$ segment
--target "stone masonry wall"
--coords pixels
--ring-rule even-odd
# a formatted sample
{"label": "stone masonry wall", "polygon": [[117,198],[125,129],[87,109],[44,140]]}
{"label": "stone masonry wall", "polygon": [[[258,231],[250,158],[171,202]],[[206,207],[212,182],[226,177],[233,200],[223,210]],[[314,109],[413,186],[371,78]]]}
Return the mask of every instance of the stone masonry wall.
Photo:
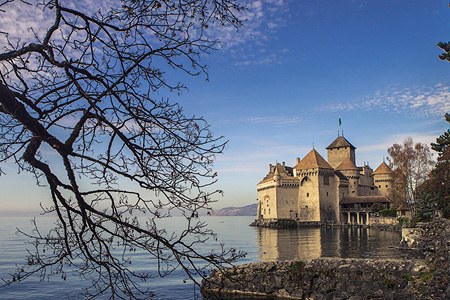
{"label": "stone masonry wall", "polygon": [[450,220],[438,219],[430,223],[418,224],[417,228],[411,231],[408,239],[404,241],[404,247],[410,246],[416,250],[422,259],[403,260],[322,258],[299,261],[288,261],[253,263],[237,266],[220,271],[214,271],[209,278],[203,282],[202,291],[206,298],[210,297],[237,296],[249,297],[262,296],[277,297],[289,299],[412,299],[450,299]]}
{"label": "stone masonry wall", "polygon": [[[323,258],[303,261],[291,261],[256,263],[243,265],[227,270],[226,274],[217,271],[212,274],[210,282],[205,282],[203,289],[205,295],[225,297],[248,296],[271,296],[294,299],[370,299],[419,299],[421,295],[417,288],[425,287],[431,270],[423,261],[405,261],[391,260],[344,259]],[[413,282],[416,288],[411,287]]]}

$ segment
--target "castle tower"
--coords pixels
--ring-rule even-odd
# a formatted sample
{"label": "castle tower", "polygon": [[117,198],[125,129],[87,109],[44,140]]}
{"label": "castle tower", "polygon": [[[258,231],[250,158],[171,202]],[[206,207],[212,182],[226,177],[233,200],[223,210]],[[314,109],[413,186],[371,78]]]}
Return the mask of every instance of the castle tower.
{"label": "castle tower", "polygon": [[296,174],[300,181],[298,200],[298,216],[299,222],[318,222],[337,221],[338,216],[339,204],[336,200],[336,194],[334,173],[333,169],[314,148],[296,165]]}
{"label": "castle tower", "polygon": [[376,188],[378,188],[380,195],[390,198],[392,194],[392,190],[393,180],[392,171],[387,164],[383,161],[375,170],[371,175],[374,179],[374,184]]}
{"label": "castle tower", "polygon": [[298,179],[292,175],[292,168],[279,163],[274,166],[270,163],[269,168],[269,173],[257,184],[258,200],[258,214],[257,219],[295,219],[296,217],[298,194]]}
{"label": "castle tower", "polygon": [[346,139],[342,136],[338,136],[327,148],[327,159],[329,164],[334,168],[338,167],[342,163],[345,158],[350,158],[351,162],[355,165],[355,151],[356,147],[355,147]]}
{"label": "castle tower", "polygon": [[358,169],[350,157],[345,157],[343,161],[340,163],[338,167],[336,167],[336,170],[341,172],[348,180],[348,195],[351,197],[358,196],[358,190],[360,174]]}

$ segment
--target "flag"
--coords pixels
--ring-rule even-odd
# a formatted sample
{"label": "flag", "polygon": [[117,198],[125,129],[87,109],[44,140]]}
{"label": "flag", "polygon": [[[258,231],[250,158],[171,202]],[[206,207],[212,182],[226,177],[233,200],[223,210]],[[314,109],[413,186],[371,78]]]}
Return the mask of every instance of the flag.
{"label": "flag", "polygon": [[339,115],[338,123],[340,127],[341,125],[341,117]]}

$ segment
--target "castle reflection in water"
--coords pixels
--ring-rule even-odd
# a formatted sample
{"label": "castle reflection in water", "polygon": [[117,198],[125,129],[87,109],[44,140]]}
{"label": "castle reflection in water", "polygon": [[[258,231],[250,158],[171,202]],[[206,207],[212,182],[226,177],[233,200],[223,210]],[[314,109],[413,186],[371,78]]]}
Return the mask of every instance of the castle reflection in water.
{"label": "castle reflection in water", "polygon": [[269,261],[303,259],[310,259],[322,257],[363,258],[399,258],[405,255],[398,250],[397,251],[401,238],[400,232],[382,231],[375,229],[355,227],[343,227],[325,228],[321,228],[276,229],[264,228],[256,228],[257,232],[259,248],[259,259],[262,261]]}

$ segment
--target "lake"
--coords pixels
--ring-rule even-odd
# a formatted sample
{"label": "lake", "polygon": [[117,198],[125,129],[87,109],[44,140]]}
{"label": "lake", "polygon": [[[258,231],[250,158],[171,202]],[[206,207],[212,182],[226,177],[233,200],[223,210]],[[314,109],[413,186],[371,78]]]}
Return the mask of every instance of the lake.
{"label": "lake", "polygon": [[[247,252],[247,256],[238,263],[246,263],[250,262],[316,258],[323,257],[361,258],[399,258],[405,255],[394,247],[398,247],[401,237],[401,233],[363,228],[320,228],[278,229],[258,228],[247,226],[253,221],[254,217],[204,217],[204,219],[218,235],[219,242],[224,243],[228,247],[232,247]],[[23,282],[9,286],[0,285],[0,299],[80,299],[82,290],[89,283],[76,277],[72,277],[65,281],[58,279],[47,281],[40,281],[36,277]],[[16,233],[16,228],[27,229],[31,227],[30,218],[22,217],[0,217],[0,277],[3,278],[15,270],[16,265],[23,264],[26,253],[25,239]],[[199,289],[187,280],[182,270],[173,273],[168,277],[155,279],[149,284],[151,288],[157,295],[154,299],[201,299]],[[167,229],[177,229],[177,222],[181,222],[181,218],[176,217],[163,221]],[[145,268],[149,263],[138,258],[135,263]],[[43,223],[53,221],[49,218],[41,218]],[[203,247],[212,247],[218,243],[211,243]]]}

